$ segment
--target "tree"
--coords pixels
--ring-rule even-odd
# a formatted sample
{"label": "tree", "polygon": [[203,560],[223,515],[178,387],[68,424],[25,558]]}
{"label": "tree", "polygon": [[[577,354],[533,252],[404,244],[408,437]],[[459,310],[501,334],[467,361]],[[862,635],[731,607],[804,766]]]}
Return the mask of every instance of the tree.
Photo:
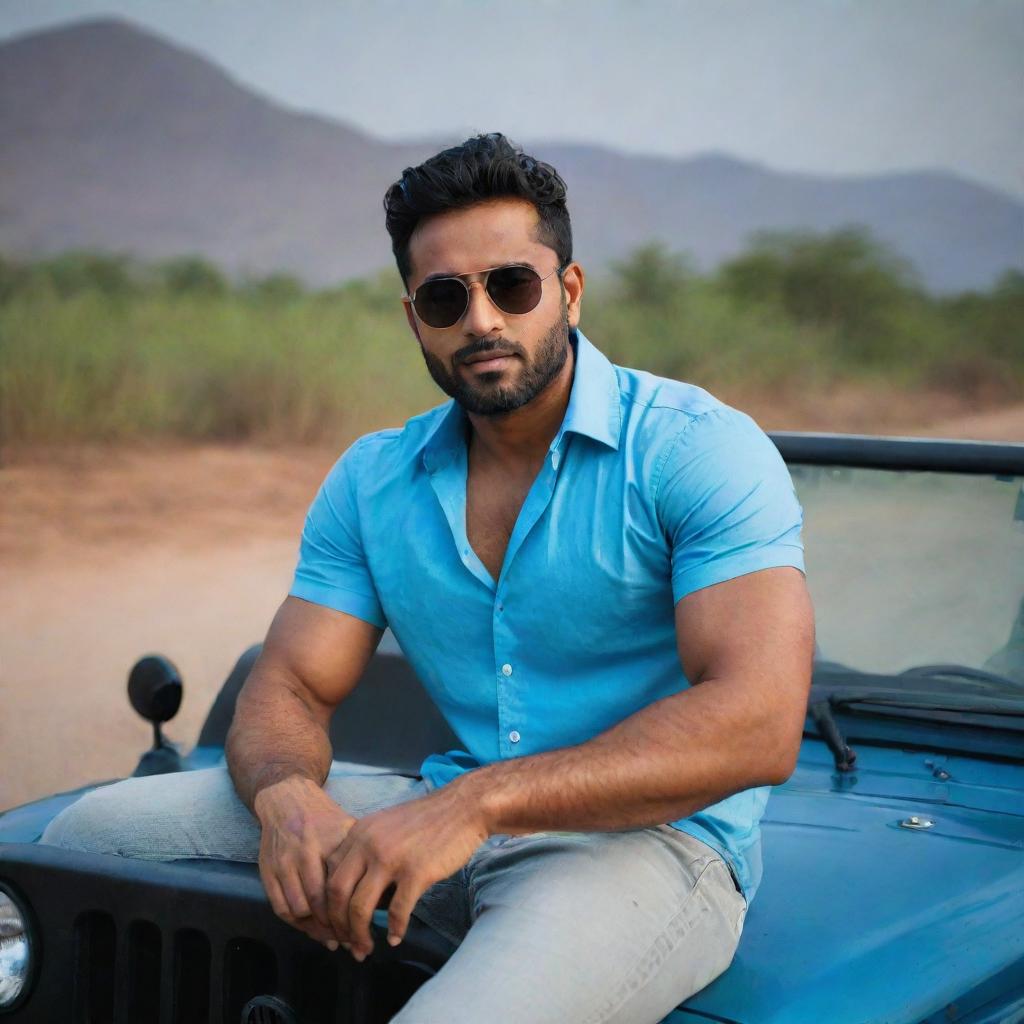
{"label": "tree", "polygon": [[228,291],[228,283],[222,272],[210,263],[198,256],[183,256],[165,261],[158,266],[158,272],[167,290],[174,295],[222,296]]}
{"label": "tree", "polygon": [[611,264],[619,290],[626,301],[648,306],[664,306],[678,299],[684,292],[691,272],[687,259],[680,254],[670,253],[661,241],[653,241],[634,250],[626,260]]}
{"label": "tree", "polygon": [[136,292],[140,285],[138,268],[127,255],[99,253],[85,250],[70,250],[35,264],[32,272],[39,279],[48,281],[59,296],[65,297],[84,291],[95,291],[107,297],[121,297]]}
{"label": "tree", "polygon": [[774,303],[796,322],[835,330],[853,353],[869,357],[880,354],[895,319],[921,296],[910,267],[861,228],[849,227],[821,235],[804,232],[766,232],[755,235],[749,251],[721,266],[719,277],[723,287],[736,299],[745,303]]}

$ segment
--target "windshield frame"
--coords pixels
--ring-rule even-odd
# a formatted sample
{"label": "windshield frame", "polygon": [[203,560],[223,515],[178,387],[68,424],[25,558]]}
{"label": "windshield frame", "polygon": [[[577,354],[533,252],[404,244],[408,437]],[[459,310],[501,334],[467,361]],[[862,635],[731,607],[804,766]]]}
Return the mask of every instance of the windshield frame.
{"label": "windshield frame", "polygon": [[[768,434],[789,467],[799,465],[1013,477],[1024,477],[1024,443],[775,431]],[[837,665],[819,675],[816,667],[816,679],[808,703],[836,697],[835,713],[842,721],[844,735],[870,745],[950,751],[991,760],[1024,763],[1024,749],[1018,729],[1006,719],[1002,730],[996,721],[982,722],[970,715],[933,717],[901,714],[899,709],[863,704],[844,705],[843,700],[873,687],[863,685],[871,675]],[[808,711],[803,735],[821,739],[821,734]],[[851,673],[846,687],[836,676]]]}
{"label": "windshield frame", "polygon": [[1024,475],[1024,442],[984,442],[980,441],[776,431],[768,434],[787,464],[825,465],[903,471],[914,470],[969,474],[1019,476]]}

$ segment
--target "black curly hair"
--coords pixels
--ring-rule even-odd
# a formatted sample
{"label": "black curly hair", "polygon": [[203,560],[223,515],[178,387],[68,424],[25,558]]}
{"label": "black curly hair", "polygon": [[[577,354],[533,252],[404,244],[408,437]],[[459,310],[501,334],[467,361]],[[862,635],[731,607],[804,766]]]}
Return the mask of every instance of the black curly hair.
{"label": "black curly hair", "polygon": [[562,269],[572,260],[572,232],[566,201],[566,184],[552,166],[526,154],[501,133],[473,136],[461,144],[441,152],[415,167],[406,168],[399,180],[389,187],[384,198],[387,230],[392,240],[392,249],[403,281],[407,286],[411,267],[408,251],[410,238],[421,218],[448,210],[463,208],[488,199],[502,197],[518,197],[531,201],[539,214],[537,240],[555,250]]}

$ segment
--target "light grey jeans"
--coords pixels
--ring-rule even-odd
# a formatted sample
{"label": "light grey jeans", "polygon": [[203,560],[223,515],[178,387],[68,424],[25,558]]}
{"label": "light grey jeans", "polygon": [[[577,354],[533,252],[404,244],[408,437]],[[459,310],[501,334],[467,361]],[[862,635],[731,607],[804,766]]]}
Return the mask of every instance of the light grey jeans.
{"label": "light grey jeans", "polygon": [[[494,835],[480,846],[463,869],[428,889],[415,908],[414,915],[459,946],[441,971],[415,994],[394,1020],[395,1024],[475,1024],[498,1021],[532,1024],[656,1024],[680,1002],[704,987],[729,966],[739,940],[747,907],[724,860],[706,844],[666,825],[622,832],[544,832],[518,837]],[[235,793],[225,767],[129,780],[93,791],[63,811],[49,825],[40,841],[68,848],[147,859],[208,858],[256,862],[260,827]],[[427,782],[336,761],[324,786],[333,799],[356,817],[426,794]]]}

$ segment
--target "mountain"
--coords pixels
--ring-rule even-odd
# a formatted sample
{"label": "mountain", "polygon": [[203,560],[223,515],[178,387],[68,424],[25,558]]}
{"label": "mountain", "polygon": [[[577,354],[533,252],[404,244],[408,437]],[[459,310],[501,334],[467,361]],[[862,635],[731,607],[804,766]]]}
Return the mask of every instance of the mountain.
{"label": "mountain", "polygon": [[229,268],[259,271],[287,269],[319,282],[347,277],[387,263],[389,250],[382,226],[381,196],[398,169],[422,153],[387,145],[323,118],[290,112],[244,89],[209,62],[119,21],[95,21],[26,36],[0,47],[0,248],[8,252],[45,253],[75,246],[127,250],[149,258],[197,251]]}
{"label": "mountain", "polygon": [[[36,256],[76,247],[128,251],[147,259],[195,252],[239,273],[287,270],[319,285],[368,272],[391,263],[380,200],[400,172],[453,140],[387,143],[330,119],[287,109],[243,87],[212,63],[122,20],[82,22],[17,38],[0,45],[0,252]],[[942,171],[857,178],[828,178],[778,172],[717,154],[685,160],[628,155],[597,147],[547,142],[527,147],[557,167],[568,182],[578,259],[595,271],[652,237],[692,254],[705,270],[740,250],[752,231],[765,228],[828,229],[852,223],[863,224],[913,263],[928,286],[939,291],[988,286],[1007,267],[1024,268],[1024,203]]]}
{"label": "mountain", "polygon": [[[936,292],[988,287],[1008,267],[1024,269],[1024,204],[986,187],[944,172],[918,172],[866,177],[826,177],[777,172],[721,155],[707,155],[684,161],[626,155],[574,146],[537,147],[576,187],[571,195],[574,223],[581,253],[592,249],[608,256],[627,251],[653,237],[663,239],[671,248],[692,251],[700,268],[709,269],[743,249],[754,231],[796,228],[825,232],[849,224],[863,225],[913,265],[925,285]],[[615,199],[630,195],[628,203]]]}

